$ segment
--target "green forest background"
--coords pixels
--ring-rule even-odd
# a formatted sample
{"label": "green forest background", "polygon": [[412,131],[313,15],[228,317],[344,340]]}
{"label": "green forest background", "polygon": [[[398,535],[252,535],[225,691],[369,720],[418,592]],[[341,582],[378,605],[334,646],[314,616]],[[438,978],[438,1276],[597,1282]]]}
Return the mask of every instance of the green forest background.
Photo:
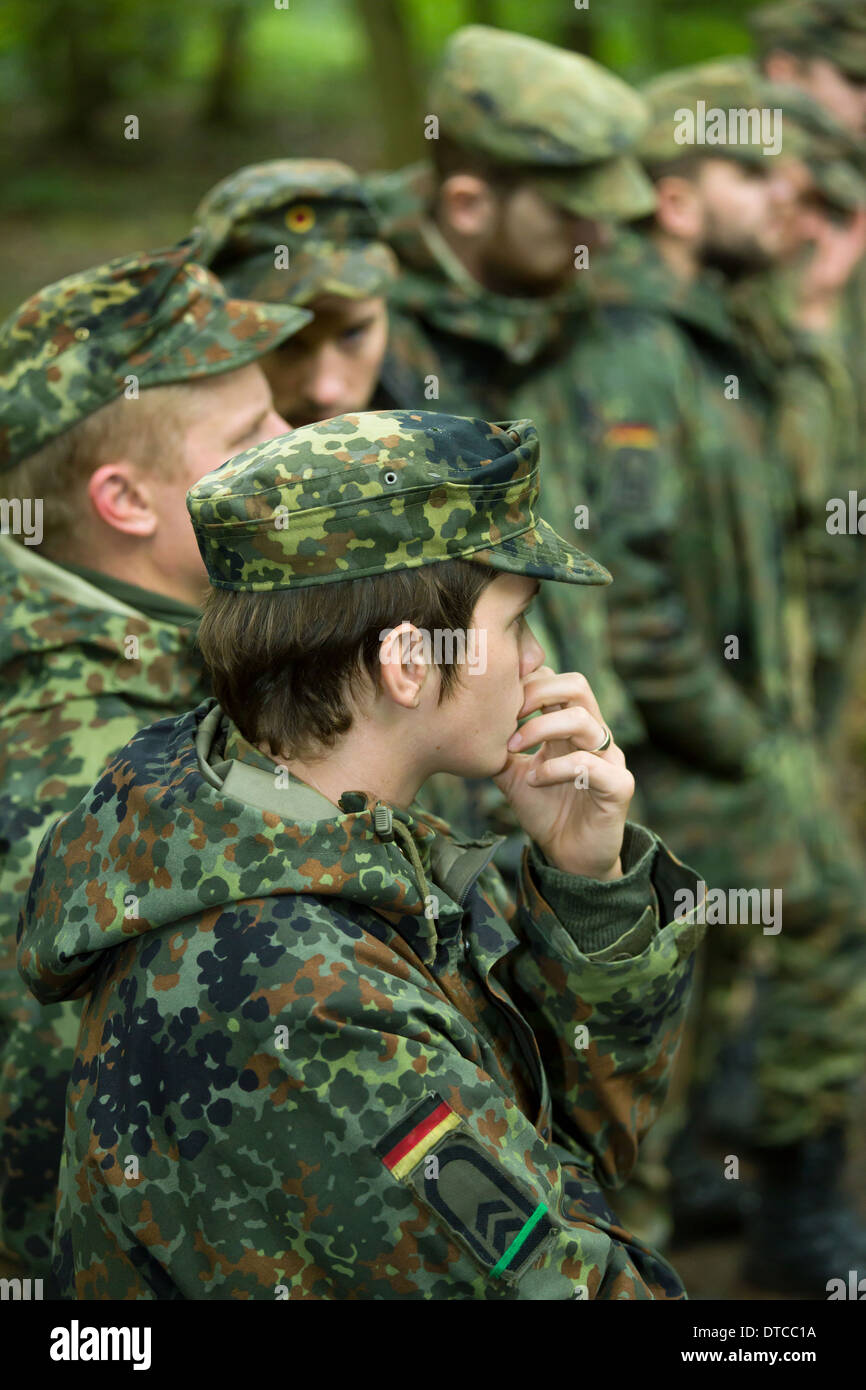
{"label": "green forest background", "polygon": [[[362,170],[393,166],[423,153],[424,80],[445,38],[464,23],[481,22],[521,31],[588,54],[637,82],[666,67],[751,48],[745,18],[754,0],[592,0],[581,10],[570,0],[121,0],[0,0],[0,316],[46,282],[109,257],[171,242],[184,234],[200,196],[218,179],[245,163],[277,157],[313,155],[340,157]],[[124,117],[138,116],[139,140],[124,139]]]}

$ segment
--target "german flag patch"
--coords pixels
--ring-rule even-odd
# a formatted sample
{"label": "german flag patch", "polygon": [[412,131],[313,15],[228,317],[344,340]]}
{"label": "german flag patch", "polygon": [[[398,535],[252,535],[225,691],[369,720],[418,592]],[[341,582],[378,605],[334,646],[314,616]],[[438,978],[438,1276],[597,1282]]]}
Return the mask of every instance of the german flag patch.
{"label": "german flag patch", "polygon": [[411,1172],[421,1161],[432,1147],[446,1134],[459,1126],[460,1120],[453,1110],[434,1093],[412,1109],[404,1121],[375,1147],[384,1164],[396,1178],[401,1179]]}
{"label": "german flag patch", "polygon": [[408,1182],[421,1200],[491,1276],[513,1282],[540,1257],[545,1246],[554,1238],[556,1228],[545,1205],[524,1184],[514,1179],[501,1165],[490,1157],[447,1103],[434,1093],[414,1107],[404,1121],[385,1136],[375,1149],[394,1176]]}
{"label": "german flag patch", "polygon": [[626,448],[651,449],[657,446],[659,437],[657,431],[649,425],[635,423],[622,423],[608,428],[604,436],[603,442],[608,447],[617,449]]}

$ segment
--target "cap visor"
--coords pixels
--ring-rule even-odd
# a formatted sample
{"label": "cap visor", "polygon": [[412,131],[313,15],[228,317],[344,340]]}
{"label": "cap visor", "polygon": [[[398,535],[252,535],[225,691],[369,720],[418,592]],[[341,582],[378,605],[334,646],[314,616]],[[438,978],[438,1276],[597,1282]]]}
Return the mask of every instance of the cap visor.
{"label": "cap visor", "polygon": [[465,557],[507,572],[567,583],[604,585],[613,581],[610,573],[594,559],[562,539],[547,523],[539,519],[532,528],[495,546]]}
{"label": "cap visor", "polygon": [[312,320],[313,315],[307,310],[294,305],[273,305],[254,301],[230,298],[207,325],[207,353],[202,355],[202,370],[200,374],[190,370],[185,374],[190,380],[196,375],[208,375],[239,368],[256,361],[273,348],[292,336]]}
{"label": "cap visor", "polygon": [[319,295],[330,294],[352,299],[361,299],[382,295],[397,277],[396,260],[388,247],[383,244],[358,243],[357,247],[348,247],[344,252],[311,259],[309,267],[292,296],[294,303],[306,304]]}
{"label": "cap visor", "polygon": [[645,216],[654,211],[656,204],[656,194],[652,183],[635,158],[624,155],[587,168],[577,170],[568,178],[555,178],[545,177],[533,180],[537,189],[557,205],[576,215],[609,220],[628,220]]}

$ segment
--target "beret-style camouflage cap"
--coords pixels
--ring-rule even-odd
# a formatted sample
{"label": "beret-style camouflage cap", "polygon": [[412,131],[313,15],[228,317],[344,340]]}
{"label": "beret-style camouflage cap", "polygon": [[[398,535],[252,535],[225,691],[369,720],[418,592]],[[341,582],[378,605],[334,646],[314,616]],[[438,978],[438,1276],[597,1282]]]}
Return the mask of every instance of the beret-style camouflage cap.
{"label": "beret-style camouflage cap", "polygon": [[203,199],[196,212],[197,258],[214,271],[233,294],[267,301],[306,304],[322,293],[357,299],[381,295],[396,277],[397,265],[393,252],[380,238],[375,212],[358,176],[346,165],[333,160],[283,159],[244,167],[220,182]]}
{"label": "beret-style camouflage cap", "polygon": [[463,147],[480,151],[502,165],[522,167],[541,193],[574,214],[591,217],[625,219],[647,215],[655,206],[655,192],[631,152],[646,123],[646,106],[636,90],[590,59],[527,36],[477,24],[459,29],[447,43],[428,90],[429,113],[438,119],[439,131]]}
{"label": "beret-style camouflage cap", "polygon": [[141,389],[213,376],[250,364],[311,320],[309,312],[290,306],[276,307],[231,299],[214,275],[190,260],[190,240],[167,249],[124,258],[64,278],[33,295],[0,325],[0,471],[10,468],[124,392],[132,375]]}
{"label": "beret-style camouflage cap", "polygon": [[753,62],[744,58],[720,58],[670,71],[654,78],[641,89],[650,111],[650,121],[637,150],[647,165],[692,157],[722,157],[744,163],[766,165],[774,150],[779,129],[784,143],[784,118],[780,128],[773,124],[773,105],[770,101],[769,85]]}
{"label": "beret-style camouflage cap", "polygon": [[849,77],[855,80],[866,80],[866,6],[862,0],[783,0],[749,13],[748,21],[763,54],[776,48],[810,57],[822,57],[835,64]]}
{"label": "beret-style camouflage cap", "polygon": [[539,493],[539,440],[530,420],[499,424],[421,411],[380,411],[348,414],[306,426],[245,451],[198,481],[187,494],[187,506],[211,583],[218,588],[253,591],[288,589],[353,579],[460,558],[471,559],[504,571],[577,584],[607,584],[611,577],[602,566],[556,534],[535,512]]}
{"label": "beret-style camouflage cap", "polygon": [[783,111],[785,152],[802,160],[809,169],[817,190],[827,204],[846,213],[866,206],[866,180],[857,166],[860,153],[851,135],[801,89],[790,84],[771,84],[767,86],[768,100]]}

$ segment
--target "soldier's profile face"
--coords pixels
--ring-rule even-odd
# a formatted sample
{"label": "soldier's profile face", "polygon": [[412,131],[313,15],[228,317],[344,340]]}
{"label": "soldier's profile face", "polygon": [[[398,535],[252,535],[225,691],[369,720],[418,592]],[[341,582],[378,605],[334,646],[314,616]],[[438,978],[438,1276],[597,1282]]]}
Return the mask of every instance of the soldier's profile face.
{"label": "soldier's profile face", "polygon": [[562,288],[575,274],[576,246],[597,244],[600,232],[597,224],[577,217],[554,204],[529,183],[523,183],[498,200],[498,216],[490,231],[486,253],[488,280],[497,277],[504,292],[542,295]]}
{"label": "soldier's profile face", "polygon": [[768,156],[765,165],[745,165],[729,159],[712,159],[702,162],[697,184],[703,215],[703,229],[700,251],[705,264],[718,266],[730,273],[748,273],[773,265],[791,249],[798,189],[787,164]]}
{"label": "soldier's profile face", "polygon": [[491,777],[502,771],[508,759],[507,742],[517,729],[517,715],[524,701],[524,682],[545,660],[545,652],[533,635],[526,612],[540,586],[538,579],[500,572],[481,594],[473,613],[474,639],[467,633],[465,650],[485,654],[476,671],[461,669],[461,679],[450,695],[437,706],[432,691],[427,726],[431,737],[431,771],[444,771],[465,777]]}
{"label": "soldier's profile face", "polygon": [[802,75],[800,84],[809,95],[843,126],[856,136],[866,136],[866,83],[857,82],[850,78],[835,64],[823,57],[817,57],[802,65]]}
{"label": "soldier's profile face", "polygon": [[287,430],[287,423],[275,412],[269,386],[259,365],[251,364],[237,370],[185,384],[184,393],[188,398],[188,411],[183,420],[183,441],[175,470],[170,479],[161,479],[155,492],[153,504],[158,516],[158,527],[154,539],[154,557],[173,578],[192,588],[206,584],[206,574],[186,508],[185,494],[194,483],[232,457]]}
{"label": "soldier's profile face", "polygon": [[273,393],[276,410],[295,428],[342,414],[366,410],[377,384],[386,347],[388,327],[386,303],[382,297],[355,300],[330,295],[319,297],[309,305],[315,315],[313,321],[263,359],[262,365]]}

